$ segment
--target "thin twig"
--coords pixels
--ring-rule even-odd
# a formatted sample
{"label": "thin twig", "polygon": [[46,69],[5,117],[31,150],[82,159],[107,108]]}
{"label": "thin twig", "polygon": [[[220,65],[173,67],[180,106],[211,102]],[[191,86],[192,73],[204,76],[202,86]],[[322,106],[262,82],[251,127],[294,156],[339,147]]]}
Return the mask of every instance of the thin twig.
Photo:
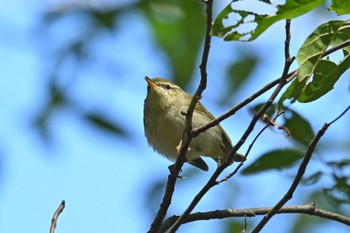
{"label": "thin twig", "polygon": [[[186,153],[190,142],[193,137],[195,137],[191,134],[192,128],[192,117],[195,106],[201,97],[204,90],[205,90],[207,83],[207,65],[209,54],[211,43],[211,37],[210,33],[212,25],[212,8],[214,0],[207,0],[203,1],[206,5],[206,31],[205,36],[204,47],[202,55],[201,63],[199,67],[200,69],[201,78],[200,83],[193,97],[188,110],[186,117],[186,126],[184,132],[183,138],[186,142],[186,138],[190,138],[186,145],[181,145],[180,154],[180,158],[182,153],[182,152]],[[177,220],[168,232],[176,232],[181,224],[181,219]],[[185,160],[184,158],[181,160]]]}
{"label": "thin twig", "polygon": [[337,51],[350,45],[350,39],[345,41],[344,42],[339,44],[339,45],[333,47],[326,51],[322,56],[323,57],[330,55],[332,53]]}
{"label": "thin twig", "polygon": [[[255,217],[260,215],[264,215],[273,209],[270,207],[263,207],[261,208],[232,209],[218,210],[215,211],[201,212],[191,214],[184,219],[183,223],[188,223],[196,221],[203,220],[221,219],[239,217]],[[310,203],[310,204],[294,206],[285,206],[278,210],[276,214],[305,214],[315,216],[322,218],[331,220],[350,226],[350,217],[320,209],[315,207],[315,203]],[[172,216],[167,219],[162,225],[161,232],[165,232],[180,216]]]}
{"label": "thin twig", "polygon": [[[198,128],[192,130],[192,135],[195,137],[199,135],[201,133],[219,124],[219,123],[235,114],[236,112],[250,103],[254,100],[280,83],[281,79],[285,78],[283,76],[274,80],[266,85],[250,96],[246,99],[241,102],[237,105],[232,108],[225,113],[218,117],[214,119],[210,122],[202,127]],[[326,51],[322,56],[322,58],[323,58],[333,53],[350,45],[350,39],[349,39],[338,45]],[[298,69],[291,71],[287,76],[288,76],[287,81],[288,82],[292,81],[296,76],[298,72]]]}
{"label": "thin twig", "polygon": [[[217,125],[224,120],[235,114],[237,111],[245,106],[264,93],[268,91],[277,85],[279,85],[263,109],[261,109],[261,113],[264,113],[272,104],[271,100],[274,100],[285,84],[293,80],[296,76],[298,72],[298,68],[285,76],[283,76],[271,82],[249,97],[222,115],[202,127],[192,130],[188,136],[184,136],[190,140],[183,140],[183,142],[188,141],[181,146],[180,154],[179,159],[184,159],[183,153],[185,154],[191,139],[206,131],[206,130]],[[176,172],[169,175],[165,193],[158,213],[153,223],[149,232],[158,232],[154,230],[154,225],[160,225],[164,217],[171,202],[172,195],[174,191],[174,188],[178,174],[182,166],[184,161],[177,161],[176,169],[175,169],[170,172]],[[221,173],[227,165],[219,166],[210,179],[200,192],[197,195],[184,214],[189,214],[202,197],[209,189],[217,184],[216,179]],[[238,149],[245,141],[247,137],[253,129],[260,116],[259,112],[256,118],[254,118],[246,132],[247,134],[243,135],[241,139],[231,152],[231,154],[235,154]],[[323,57],[350,45],[350,40],[348,40],[326,51],[322,56]],[[196,102],[200,99],[200,95],[194,98]],[[194,111],[190,107],[188,112]],[[202,1],[207,3],[212,1]],[[203,86],[200,85],[199,88],[203,88]],[[191,126],[186,128],[191,129]],[[205,84],[203,91],[206,86]],[[206,71],[205,76],[206,78]]]}
{"label": "thin twig", "polygon": [[61,214],[65,207],[65,202],[63,199],[62,201],[54,213],[53,217],[52,217],[50,229],[50,233],[54,233],[55,231],[55,229],[57,225],[57,221],[60,214]]}
{"label": "thin twig", "polygon": [[289,189],[286,193],[276,205],[270,210],[253,230],[252,233],[257,233],[261,231],[261,230],[267,223],[283,206],[287,201],[291,199],[303,176],[305,172],[309,162],[312,156],[317,144],[328,128],[330,126],[346,113],[350,108],[350,106],[349,105],[339,116],[329,123],[325,123],[311,142],[300,165],[297,173]]}
{"label": "thin twig", "polygon": [[[227,175],[222,179],[217,181],[217,183],[221,183],[226,181],[236,174],[239,170],[244,164],[244,161],[246,161],[246,159],[250,152],[253,147],[253,146],[262,133],[269,127],[273,125],[271,124],[266,124],[258,133],[254,139],[253,139],[251,143],[248,147],[248,148],[247,152],[246,152],[244,157],[240,163],[232,172]],[[283,114],[283,112],[279,112],[274,118],[275,121],[279,116]]]}
{"label": "thin twig", "polygon": [[170,171],[166,188],[164,196],[158,212],[153,222],[149,231],[151,233],[157,233],[161,224],[164,219],[171,202],[175,187],[176,182],[180,172],[183,165],[186,160],[186,155],[191,141],[193,137],[191,134],[192,128],[192,119],[194,110],[197,103],[200,99],[202,94],[206,87],[207,81],[207,73],[206,68],[209,55],[211,40],[210,34],[212,23],[212,10],[213,0],[206,1],[202,1],[207,5],[206,11],[207,13],[206,30],[204,46],[200,68],[201,78],[200,83],[192,99],[186,114],[185,127],[180,145],[179,155],[176,162]]}
{"label": "thin twig", "polygon": [[213,187],[219,183],[216,180],[223,170],[231,164],[237,151],[244,143],[253,130],[255,126],[258,121],[262,116],[270,107],[275,99],[282,89],[287,83],[288,77],[289,79],[288,72],[290,66],[294,59],[290,59],[285,62],[285,67],[283,71],[283,75],[274,91],[268,100],[255,116],[253,118],[250,123],[248,127],[241,138],[238,142],[232,149],[228,156],[228,159],[219,166],[204,186],[194,198],[190,204],[184,212],[176,221],[169,230],[170,233],[175,232],[181,224],[183,220],[187,217],[205,194]]}

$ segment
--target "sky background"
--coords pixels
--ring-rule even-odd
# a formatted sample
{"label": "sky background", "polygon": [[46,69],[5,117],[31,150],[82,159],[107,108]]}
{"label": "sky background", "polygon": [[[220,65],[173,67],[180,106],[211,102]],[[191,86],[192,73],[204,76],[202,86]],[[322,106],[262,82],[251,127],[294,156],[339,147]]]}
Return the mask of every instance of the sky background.
{"label": "sky background", "polygon": [[[108,62],[82,69],[71,66],[62,71],[78,78],[72,83],[69,79],[60,81],[82,110],[97,110],[104,113],[106,117],[122,124],[127,129],[128,137],[113,136],[100,131],[83,121],[68,108],[59,109],[50,120],[49,129],[54,133],[50,145],[44,142],[31,122],[45,103],[48,93],[45,89],[48,81],[46,75],[51,68],[46,61],[50,59],[54,46],[65,41],[82,23],[81,19],[73,18],[52,27],[44,38],[40,34],[40,14],[55,9],[58,1],[42,1],[34,0],[30,2],[2,0],[0,4],[0,79],[0,160],[0,233],[27,232],[48,232],[52,216],[62,199],[66,201],[66,208],[59,218],[56,232],[146,232],[151,222],[153,215],[147,204],[147,197],[151,184],[167,179],[169,161],[159,156],[149,148],[143,133],[142,114],[146,88],[145,75],[167,77],[170,71],[164,59],[164,55],[152,40],[152,36],[147,24],[139,13],[124,14],[120,21],[118,33],[106,35],[105,39],[95,44],[98,55]],[[225,43],[214,37],[210,56],[222,59],[208,59],[209,84],[202,101],[216,116],[229,108],[218,105],[218,94],[226,90],[222,78],[224,73],[219,67],[227,65],[226,58],[239,56],[251,50],[259,51],[261,62],[252,75],[256,77],[242,88],[232,101],[236,103],[250,95],[269,80],[276,79],[282,72],[283,62],[283,23],[278,23],[268,30],[263,36],[253,43]],[[208,193],[195,210],[202,211],[223,208],[243,208],[273,205],[288,189],[295,168],[284,171],[272,171],[253,176],[239,176]],[[311,123],[316,131],[340,114],[350,102],[349,91],[349,72],[337,84],[335,90],[317,104],[295,105],[296,109],[305,117],[314,119]],[[178,186],[169,215],[181,213],[217,167],[214,162],[207,159],[210,169],[207,173],[192,169],[186,164],[183,170],[189,170],[187,179],[178,181]],[[292,22],[292,41],[291,48],[293,55],[305,38],[315,27],[331,17],[331,13],[314,19],[313,13]],[[248,164],[262,153],[273,148],[287,147],[291,143],[277,131],[269,130],[258,141],[251,154],[251,159]],[[241,136],[251,118],[247,111],[242,111],[222,124],[235,142]],[[323,140],[334,143],[322,153],[328,153],[342,144],[336,138],[343,138],[350,121],[348,114],[329,129]],[[221,230],[220,221],[189,223],[180,228],[180,232],[212,232]],[[286,232],[290,221],[295,221],[294,217],[284,215],[275,217],[265,228],[265,232]],[[288,205],[307,204],[306,198],[313,191],[309,186],[300,186],[294,198]],[[349,229],[338,223],[329,222],[313,228],[314,232],[345,232]],[[194,92],[199,78],[199,69],[187,91]],[[315,161],[310,164],[310,172],[320,169],[320,162]],[[345,151],[333,153],[334,158],[344,158]],[[248,219],[248,226],[254,226],[255,219]],[[268,93],[259,98],[260,102],[267,99]],[[160,197],[155,197],[158,202],[152,207],[157,210]],[[118,77],[109,76],[114,68]],[[259,122],[256,132],[264,125]],[[326,178],[321,185],[328,186]],[[216,11],[225,5],[218,4]],[[248,143],[241,150],[246,151]],[[93,0],[88,4],[97,4]],[[326,109],[322,106],[332,106]]]}

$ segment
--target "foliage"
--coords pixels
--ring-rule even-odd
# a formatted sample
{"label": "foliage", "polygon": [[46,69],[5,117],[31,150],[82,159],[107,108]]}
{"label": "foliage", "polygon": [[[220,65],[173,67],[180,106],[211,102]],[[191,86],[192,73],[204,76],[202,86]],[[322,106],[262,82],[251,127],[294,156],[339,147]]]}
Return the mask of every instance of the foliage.
{"label": "foliage", "polygon": [[[275,6],[269,1],[263,1],[261,2],[255,1],[255,4],[260,3],[262,7],[269,7],[275,8],[276,12],[272,15],[261,13],[254,12],[255,9],[251,8],[242,10],[234,8],[234,3],[240,0],[233,0],[219,15],[215,21],[213,27],[213,35],[218,36],[222,38],[227,41],[238,40],[246,41],[251,41],[257,38],[266,30],[275,23],[281,20],[286,19],[290,19],[298,17],[308,12],[321,5],[325,0],[287,0],[284,5],[279,5]],[[247,32],[239,32],[241,26],[252,25],[257,26],[254,28]],[[238,20],[229,20],[229,26],[225,26],[225,20],[230,19],[229,16],[235,13],[239,15]]]}
{"label": "foliage", "polygon": [[[98,53],[91,48],[108,34],[119,31],[121,18],[131,12],[137,12],[141,14],[153,33],[153,37],[158,48],[163,52],[174,81],[182,86],[188,85],[197,70],[198,57],[201,52],[205,21],[204,9],[200,2],[195,0],[181,1],[155,1],[147,0],[128,4],[113,8],[100,9],[77,7],[68,11],[48,12],[43,16],[44,28],[49,28],[70,16],[84,17],[84,30],[79,31],[54,51],[52,67],[48,72],[49,81],[47,85],[48,96],[44,105],[34,121],[37,128],[45,140],[51,136],[47,124],[58,109],[66,108],[78,115],[84,121],[110,134],[125,138],[129,135],[128,130],[119,122],[104,116],[102,112],[84,110],[69,93],[65,85],[61,85],[60,69],[66,65],[65,60],[73,59],[78,67],[87,67],[96,60]],[[293,109],[293,105],[285,106],[286,100],[291,99],[291,103],[297,102],[301,104],[317,101],[334,89],[335,85],[350,67],[350,24],[348,20],[331,20],[318,26],[306,39],[296,54],[298,74],[281,95],[278,102],[271,106],[265,113],[279,128],[290,135],[292,147],[274,149],[260,155],[249,165],[242,167],[241,175],[257,175],[270,170],[286,170],[295,168],[303,157],[310,142],[315,136],[312,119],[305,119],[302,114]],[[216,17],[211,31],[212,35],[229,42],[242,41],[249,42],[255,40],[276,23],[282,20],[293,19],[309,13],[324,4],[325,0],[288,0],[282,5],[274,5],[271,0],[254,1],[274,9],[273,13],[258,12],[248,1],[232,0]],[[318,185],[324,177],[331,178],[329,187],[322,187],[315,191],[314,196],[325,194],[336,211],[336,206],[350,204],[349,179],[344,170],[349,169],[349,160],[335,161],[331,160],[323,162],[323,167],[327,167],[328,171],[316,171],[303,178],[303,185]],[[250,54],[231,62],[228,67],[224,68],[227,75],[226,91],[220,103],[231,104],[230,98],[247,83],[254,70],[262,60]],[[154,214],[159,195],[165,187],[164,180],[156,180],[146,196],[147,203],[152,206],[149,210]],[[340,15],[350,14],[349,4],[344,1],[333,0],[328,9]],[[265,105],[260,103],[250,108],[255,115]],[[336,59],[329,55],[336,50],[341,51],[341,56]],[[230,223],[234,229],[241,229],[241,224]],[[236,3],[247,4],[242,8],[236,8]],[[285,112],[279,118],[274,119],[281,111]]]}

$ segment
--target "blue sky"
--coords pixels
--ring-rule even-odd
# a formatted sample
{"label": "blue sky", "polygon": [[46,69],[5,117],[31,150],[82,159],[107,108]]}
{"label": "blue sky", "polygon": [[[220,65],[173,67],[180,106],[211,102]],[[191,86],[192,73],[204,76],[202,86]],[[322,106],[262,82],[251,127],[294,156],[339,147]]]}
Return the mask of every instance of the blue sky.
{"label": "blue sky", "polygon": [[[84,123],[68,109],[62,109],[55,114],[50,125],[54,134],[52,146],[45,146],[28,120],[33,117],[44,103],[46,93],[42,90],[46,82],[45,71],[49,67],[43,67],[43,58],[51,41],[41,44],[34,35],[39,13],[46,9],[39,0],[27,5],[19,1],[2,1],[0,5],[0,59],[2,63],[0,93],[0,169],[0,233],[23,232],[48,232],[52,215],[61,201],[66,199],[66,208],[58,220],[57,232],[146,232],[153,217],[145,207],[145,195],[152,181],[166,179],[168,172],[167,167],[170,163],[149,148],[143,135],[142,115],[143,103],[146,93],[146,84],[143,79],[144,75],[166,77],[169,71],[161,53],[152,42],[150,33],[141,15],[124,15],[119,34],[107,36],[106,43],[97,44],[101,56],[110,58],[111,64],[118,64],[120,78],[112,79],[99,67],[93,67],[87,71],[75,71],[82,78],[69,88],[69,94],[81,104],[82,109],[97,109],[128,128],[130,138],[124,139],[107,135]],[[273,205],[289,186],[293,170],[280,173],[271,171],[257,176],[240,176],[210,192],[196,210],[210,210],[214,208],[241,208]],[[223,64],[228,51],[240,47],[260,50],[263,58],[267,53],[269,57],[254,73],[262,78],[249,82],[238,96],[236,102],[256,90],[264,83],[275,78],[282,72],[283,58],[283,40],[274,41],[270,38],[277,38],[284,25],[280,23],[272,28],[256,42],[249,44],[226,44],[214,37],[211,56],[221,56]],[[349,81],[344,78],[336,85],[336,90],[319,102],[333,107],[331,111],[320,109],[320,104],[299,105],[295,107],[306,117],[321,116],[311,123],[316,130],[339,114],[349,102]],[[207,173],[197,171],[193,176],[179,182],[178,192],[175,196],[170,214],[180,214],[216,167],[214,161],[208,161],[211,170]],[[203,101],[216,116],[226,110],[215,104],[216,92],[224,89],[223,85],[210,78],[214,74],[222,77],[222,72],[216,68],[222,64],[215,59],[208,65],[209,77],[209,88],[205,93]],[[305,36],[321,23],[312,21],[313,16],[295,20],[292,47],[294,54]],[[243,112],[222,124],[234,140],[238,139],[249,121],[249,113]],[[268,151],[277,139],[285,147],[290,143],[272,130],[265,136],[260,139],[252,153],[252,159],[263,151]],[[219,221],[188,224],[181,228],[181,232],[205,231],[217,229]],[[324,140],[332,140],[344,132],[344,125],[349,125],[349,117],[343,118],[329,130]],[[265,232],[287,229],[290,216],[277,216],[267,227]],[[311,188],[307,186],[301,186],[296,197],[289,204],[306,204],[301,193],[309,193]],[[329,223],[326,231],[318,228],[319,232],[346,232],[346,228],[338,224]],[[61,41],[59,30],[53,30],[54,42]],[[232,195],[232,200],[227,199],[225,203],[219,202],[221,195]],[[64,33],[74,29],[74,25],[62,25]],[[133,21],[133,28],[122,23]],[[315,162],[310,169],[317,169],[319,165]],[[340,158],[345,154],[335,154]],[[237,189],[242,196],[237,197]],[[194,81],[192,90],[197,86]],[[305,20],[309,24],[303,27]]]}

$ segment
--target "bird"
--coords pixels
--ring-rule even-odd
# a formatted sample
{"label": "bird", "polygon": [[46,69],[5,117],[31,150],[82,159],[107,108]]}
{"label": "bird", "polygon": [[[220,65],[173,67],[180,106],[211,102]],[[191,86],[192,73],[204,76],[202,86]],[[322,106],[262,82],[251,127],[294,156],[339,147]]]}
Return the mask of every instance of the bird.
{"label": "bird", "polygon": [[[155,151],[172,161],[176,161],[179,155],[179,146],[182,139],[185,124],[186,113],[193,97],[174,83],[164,78],[150,78],[146,75],[145,79],[147,83],[147,95],[144,102],[144,116],[143,120],[145,136],[149,145],[151,145]],[[186,162],[204,171],[209,170],[208,166],[201,156],[210,157],[217,162],[218,165],[225,161],[228,155],[233,147],[230,138],[221,125],[217,124],[216,126],[210,128],[192,139],[186,154]],[[216,118],[198,101],[193,112],[192,123],[192,127],[197,128],[203,126]],[[241,154],[237,153],[235,156],[235,161],[242,161],[245,157]]]}

